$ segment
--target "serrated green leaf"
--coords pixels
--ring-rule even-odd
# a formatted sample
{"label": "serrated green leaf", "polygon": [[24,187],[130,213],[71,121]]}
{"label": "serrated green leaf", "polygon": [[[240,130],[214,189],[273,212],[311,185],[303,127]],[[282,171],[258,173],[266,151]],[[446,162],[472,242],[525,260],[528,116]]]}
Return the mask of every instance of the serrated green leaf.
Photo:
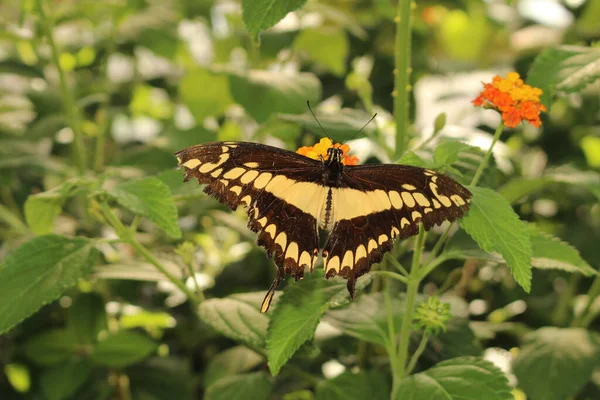
{"label": "serrated green leaf", "polygon": [[527,335],[518,355],[513,364],[513,370],[518,379],[520,387],[534,400],[562,400],[574,395],[590,380],[592,372],[597,366],[600,359],[600,336],[596,333],[591,332],[578,328],[568,328],[544,327]]}
{"label": "serrated green leaf", "polygon": [[40,379],[41,388],[46,400],[58,400],[69,399],[89,378],[92,371],[91,366],[87,360],[83,359],[73,360],[61,366],[55,366],[42,372]]}
{"label": "serrated green leaf", "polygon": [[314,335],[315,330],[322,315],[330,306],[333,299],[341,292],[346,291],[346,285],[342,282],[330,281],[323,279],[322,273],[316,272],[302,280],[286,286],[280,299],[274,310],[269,327],[266,340],[268,364],[272,374],[277,375],[281,368],[301,346]]}
{"label": "serrated green leaf", "polygon": [[548,178],[514,178],[498,189],[498,192],[509,201],[509,203],[513,204],[525,196],[530,194],[543,188],[553,181]]}
{"label": "serrated green leaf", "polygon": [[69,309],[68,328],[74,333],[78,343],[82,343],[91,344],[96,342],[98,334],[102,331],[107,329],[107,320],[104,300],[102,296],[96,293],[81,293],[74,299],[74,303]]}
{"label": "serrated green leaf", "polygon": [[446,325],[446,331],[437,336],[431,338],[428,346],[422,357],[435,363],[461,356],[480,356],[483,352],[483,348],[469,325],[469,321],[463,318],[452,318]]}
{"label": "serrated green leaf", "polygon": [[516,282],[528,293],[531,288],[531,260],[532,250],[528,232],[506,199],[495,191],[485,188],[469,186],[468,188],[473,195],[469,212],[460,220],[460,224],[478,244],[482,249],[488,252],[497,251],[506,261]]}
{"label": "serrated green leaf", "polygon": [[65,290],[90,273],[98,254],[91,241],[83,238],[69,238],[56,235],[47,235],[34,238],[22,245],[6,258],[0,266],[0,334],[5,332],[35,312],[42,306],[58,298]]}
{"label": "serrated green leaf", "polygon": [[[321,99],[321,84],[316,75],[309,73],[288,74],[283,72],[256,70],[250,70],[244,74],[234,73],[229,73],[232,98],[243,107],[257,122],[262,123],[268,120],[271,115],[279,113],[288,114],[300,114],[306,111],[306,104],[307,100],[315,104]],[[257,97],[261,101],[256,101]]]}
{"label": "serrated green leaf", "polygon": [[543,91],[541,98],[542,103],[549,108],[553,96],[558,91],[565,93],[573,93],[579,91],[600,78],[600,48],[593,48],[580,46],[565,45],[554,48],[545,49],[536,58],[528,73],[528,84],[542,89]]}
{"label": "serrated green leaf", "polygon": [[24,354],[35,363],[42,366],[48,366],[57,364],[69,360],[75,353],[77,346],[77,341],[73,332],[65,329],[53,329],[37,335],[25,342],[23,349]]}
{"label": "serrated green leaf", "polygon": [[226,75],[209,71],[209,70],[201,68],[197,68],[188,71],[179,84],[179,93],[183,102],[188,108],[195,119],[197,124],[201,125],[206,117],[211,116],[220,116],[233,101],[230,96],[229,80]]}
{"label": "serrated green leaf", "polygon": [[235,375],[227,376],[219,380],[207,389],[205,395],[205,400],[244,400],[248,399],[257,400],[267,400],[270,394],[272,385],[267,375],[261,371],[256,373]]}
{"label": "serrated green leaf", "polygon": [[251,36],[257,37],[259,33],[273,26],[282,19],[290,12],[299,8],[305,4],[307,0],[243,0],[242,4],[243,20]]}
{"label": "serrated green leaf", "polygon": [[265,314],[261,314],[259,310],[259,306],[235,297],[218,299],[212,299],[202,302],[199,308],[199,317],[206,323],[225,336],[246,345],[255,350],[262,352],[265,346],[265,340],[269,319]]}
{"label": "serrated green leaf", "polygon": [[293,48],[302,54],[307,55],[312,62],[339,77],[345,76],[346,70],[346,63],[349,51],[349,42],[344,30],[340,28],[324,27],[318,28],[310,28],[301,30],[301,31],[294,41]]}
{"label": "serrated green leaf", "polygon": [[108,367],[117,368],[122,368],[141,361],[155,351],[158,344],[145,335],[134,331],[121,331],[112,334],[97,344],[90,358],[96,364]]}
{"label": "serrated green leaf", "polygon": [[155,177],[145,178],[124,182],[112,188],[108,191],[122,206],[136,213],[146,217],[173,238],[181,238],[181,233],[177,219],[177,209],[172,197],[169,187]]}
{"label": "serrated green leaf", "polygon": [[366,372],[362,371],[357,373],[346,372],[330,380],[323,381],[317,385],[316,392],[316,400],[362,400],[366,399],[375,400],[386,400],[390,398],[390,390],[389,385],[384,378],[382,374],[370,371]]}
{"label": "serrated green leaf", "polygon": [[402,156],[397,162],[399,164],[403,164],[421,167],[424,168],[433,168],[435,164],[422,158],[412,151],[406,151]]}
{"label": "serrated green leaf", "polygon": [[[317,117],[322,126],[327,132],[329,137],[335,141],[340,142],[351,139],[365,124],[371,117],[363,111],[352,109],[344,109],[332,114],[323,114],[317,113]],[[323,131],[312,115],[308,112],[299,115],[279,114],[277,118],[295,123],[319,136],[324,135]],[[373,132],[374,126],[367,126],[363,131]],[[304,103],[304,112],[306,109],[306,100]]]}
{"label": "serrated green leaf", "polygon": [[532,265],[537,268],[544,269],[558,269],[570,272],[578,272],[588,276],[596,275],[598,272],[594,269],[582,259],[578,250],[569,244],[540,230],[534,224],[527,224],[531,242],[533,255],[532,260]]}
{"label": "serrated green leaf", "polygon": [[448,400],[514,400],[508,380],[502,371],[490,362],[477,357],[460,357],[442,362],[423,372],[406,377],[400,383],[394,398],[400,400],[443,399]]}
{"label": "serrated green leaf", "polygon": [[218,354],[211,359],[204,375],[204,386],[208,387],[220,379],[226,376],[248,371],[256,367],[264,361],[264,357],[257,353],[243,346],[237,346],[226,350]]}
{"label": "serrated green leaf", "polygon": [[[323,320],[341,330],[346,334],[357,338],[363,341],[383,345],[387,345],[389,340],[387,321],[387,316],[384,299],[382,293],[374,293],[370,294],[363,294],[355,301],[351,303],[345,308],[336,309],[327,311],[323,318]],[[392,307],[394,318],[395,331],[398,332],[400,328],[404,308],[403,301],[395,297],[392,301]]]}

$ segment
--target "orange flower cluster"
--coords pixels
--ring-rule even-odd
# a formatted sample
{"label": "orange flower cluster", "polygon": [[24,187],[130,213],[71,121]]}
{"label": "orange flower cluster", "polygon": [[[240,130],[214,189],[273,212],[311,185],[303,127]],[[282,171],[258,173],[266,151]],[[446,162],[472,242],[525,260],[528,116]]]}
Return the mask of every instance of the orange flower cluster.
{"label": "orange flower cluster", "polygon": [[539,96],[543,93],[541,89],[524,84],[518,73],[514,72],[509,72],[505,79],[499,76],[495,76],[492,83],[483,83],[484,89],[472,103],[477,106],[494,109],[501,113],[505,126],[513,128],[517,126],[520,122],[525,121],[536,127],[541,126],[540,112],[547,110],[540,102]]}
{"label": "orange flower cluster", "polygon": [[318,160],[322,157],[323,159],[327,160],[328,156],[327,154],[327,150],[332,147],[341,149],[343,153],[342,163],[345,165],[356,165],[359,160],[356,156],[349,156],[350,147],[346,144],[333,143],[330,138],[322,138],[318,143],[313,146],[304,146],[299,148],[296,152],[297,153],[313,159]]}

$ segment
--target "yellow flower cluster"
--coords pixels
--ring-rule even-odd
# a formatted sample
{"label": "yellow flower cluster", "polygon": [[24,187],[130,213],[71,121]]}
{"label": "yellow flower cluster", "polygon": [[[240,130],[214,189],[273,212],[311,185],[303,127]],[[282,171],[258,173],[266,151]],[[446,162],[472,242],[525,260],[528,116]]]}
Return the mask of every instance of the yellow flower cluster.
{"label": "yellow flower cluster", "polygon": [[332,147],[341,149],[343,153],[342,163],[345,165],[355,165],[359,161],[357,157],[348,155],[350,149],[349,145],[345,144],[333,143],[331,139],[327,138],[323,138],[313,146],[304,146],[299,148],[296,152],[297,153],[316,160],[322,159],[327,160],[328,158],[327,150]]}

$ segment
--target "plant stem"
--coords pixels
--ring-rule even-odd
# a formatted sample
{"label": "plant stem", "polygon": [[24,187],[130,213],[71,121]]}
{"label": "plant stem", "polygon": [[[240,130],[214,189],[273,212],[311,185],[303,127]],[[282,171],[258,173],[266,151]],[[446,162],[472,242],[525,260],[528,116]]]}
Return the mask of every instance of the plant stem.
{"label": "plant stem", "polygon": [[426,332],[425,332],[422,337],[420,342],[416,350],[412,356],[409,362],[407,367],[406,372],[407,375],[411,373],[416,365],[417,362],[421,355],[425,349],[430,336],[430,334]]}
{"label": "plant stem", "polygon": [[596,277],[587,293],[587,303],[584,309],[578,317],[572,322],[571,326],[577,327],[588,328],[591,323],[593,319],[593,313],[590,312],[590,310],[593,305],[595,301],[600,295],[600,276],[596,276]]}
{"label": "plant stem", "polygon": [[21,221],[21,219],[10,210],[6,207],[0,203],[0,219],[12,227],[15,231],[21,235],[26,235],[29,233],[29,229],[26,224]]}
{"label": "plant stem", "polygon": [[406,374],[408,350],[411,328],[418,289],[420,283],[419,270],[421,256],[425,239],[425,230],[422,224],[419,227],[419,233],[415,245],[409,279],[407,287],[405,308],[400,333],[400,342],[398,348],[398,357],[397,362],[398,368],[394,378],[394,392],[400,381]]}
{"label": "plant stem", "polygon": [[470,184],[471,186],[475,186],[479,181],[480,177],[487,165],[493,149],[496,143],[499,139],[503,130],[504,124],[500,122],[494,134],[492,142],[477,170]]}
{"label": "plant stem", "polygon": [[394,95],[394,117],[396,124],[396,157],[398,158],[403,154],[409,123],[409,109],[411,88],[409,84],[411,60],[411,12],[412,0],[398,0],[397,13],[395,20],[397,25],[394,51],[395,59],[394,71],[395,77],[393,97]]}
{"label": "plant stem", "polygon": [[153,254],[136,239],[133,231],[126,227],[115,214],[106,202],[100,202],[101,209],[108,223],[115,229],[117,234],[122,241],[130,245],[144,258],[153,265],[184,293],[192,304],[194,312],[196,312],[200,302],[196,297],[186,286],[182,281],[170,273]]}
{"label": "plant stem", "polygon": [[395,377],[398,375],[398,360],[396,356],[397,349],[396,346],[396,337],[395,326],[391,304],[391,296],[392,298],[391,289],[391,283],[388,279],[385,285],[384,296],[387,320],[388,332],[388,340],[387,347],[388,355],[390,360],[390,364],[392,372],[392,376]]}
{"label": "plant stem", "polygon": [[404,268],[400,262],[396,260],[393,256],[390,256],[390,253],[386,253],[386,259],[391,263],[405,276],[409,276],[409,275],[408,271]]}
{"label": "plant stem", "polygon": [[79,174],[84,175],[86,167],[85,148],[83,141],[83,136],[78,122],[77,111],[72,93],[68,86],[65,72],[60,64],[59,55],[59,50],[55,43],[53,31],[53,23],[49,17],[45,9],[45,5],[43,0],[36,0],[41,23],[46,35],[51,51],[52,60],[58,72],[60,86],[64,110],[67,118],[68,124],[73,133],[73,149]]}
{"label": "plant stem", "polygon": [[407,278],[397,273],[390,271],[372,271],[371,274],[376,275],[384,276],[393,279],[397,280],[405,284],[409,284],[407,283],[409,282]]}

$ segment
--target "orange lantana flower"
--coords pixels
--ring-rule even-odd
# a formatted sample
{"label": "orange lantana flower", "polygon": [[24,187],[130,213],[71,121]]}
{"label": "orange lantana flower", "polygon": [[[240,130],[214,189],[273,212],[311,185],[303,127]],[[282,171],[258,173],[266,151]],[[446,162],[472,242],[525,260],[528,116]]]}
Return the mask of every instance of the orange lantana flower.
{"label": "orange lantana flower", "polygon": [[545,106],[541,104],[539,96],[542,94],[542,90],[523,83],[518,73],[514,72],[509,72],[504,79],[499,76],[495,76],[491,83],[483,83],[485,89],[471,102],[476,106],[494,109],[500,113],[506,127],[515,127],[524,120],[537,128],[541,125],[540,113],[546,111]]}
{"label": "orange lantana flower", "polygon": [[342,163],[345,165],[356,165],[359,160],[356,156],[352,156],[348,155],[350,149],[349,145],[345,144],[333,143],[331,139],[327,138],[322,138],[318,143],[313,146],[304,146],[299,148],[296,152],[297,153],[313,159],[318,160],[322,157],[324,160],[328,160],[327,150],[332,147],[341,149],[343,153]]}

